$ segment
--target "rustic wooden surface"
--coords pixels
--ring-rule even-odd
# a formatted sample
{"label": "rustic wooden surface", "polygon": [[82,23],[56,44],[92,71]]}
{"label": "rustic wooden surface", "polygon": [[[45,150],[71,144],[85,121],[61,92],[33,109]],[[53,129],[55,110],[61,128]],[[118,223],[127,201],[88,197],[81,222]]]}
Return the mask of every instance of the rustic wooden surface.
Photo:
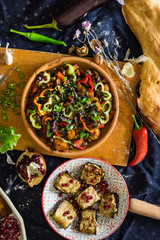
{"label": "rustic wooden surface", "polygon": [[[130,145],[131,141],[133,124],[132,111],[130,107],[120,95],[120,111],[118,121],[116,126],[114,130],[108,139],[101,146],[87,154],[88,155],[84,157],[93,157],[102,159],[109,163],[113,165],[127,166],[130,149]],[[27,81],[34,71],[42,65],[56,58],[67,57],[67,55],[53,53],[33,51],[26,50],[12,49],[13,53],[13,63],[10,67],[3,63],[4,48],[0,48],[0,74],[6,75],[12,67],[19,63],[18,67],[22,70],[20,71],[25,74],[25,78],[23,81]],[[16,116],[11,109],[8,109],[7,112],[8,119],[5,123],[0,117],[0,125],[5,125],[9,127],[14,126],[17,130],[16,132],[22,134],[15,149],[24,151],[27,147],[33,148],[43,154],[52,155],[52,153],[47,153],[42,149],[31,139],[24,126],[22,121],[21,116]],[[128,79],[128,80],[135,91],[136,86],[139,81],[139,77],[141,69],[140,65],[134,65],[135,74],[133,78]],[[17,82],[17,83],[21,81],[18,76],[18,74],[15,69],[5,83],[1,85],[0,90],[5,89],[8,81],[13,81]],[[110,70],[103,64],[102,68],[110,73],[111,76],[119,87],[121,88],[118,77]],[[17,87],[18,94],[22,94],[23,90],[18,88]],[[133,103],[136,107],[136,98]],[[2,107],[0,104],[0,115],[1,113]],[[119,63],[122,68],[123,63]]]}

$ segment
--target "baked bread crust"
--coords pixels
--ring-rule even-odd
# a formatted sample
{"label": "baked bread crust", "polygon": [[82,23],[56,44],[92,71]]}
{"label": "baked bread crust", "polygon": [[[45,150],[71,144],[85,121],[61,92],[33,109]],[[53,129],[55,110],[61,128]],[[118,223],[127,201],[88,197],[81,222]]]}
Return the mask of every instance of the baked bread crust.
{"label": "baked bread crust", "polygon": [[142,69],[140,77],[141,81],[140,86],[140,96],[137,101],[141,114],[146,118],[144,119],[154,132],[160,136],[160,3],[156,0],[124,0],[124,4],[126,4],[122,6],[122,12],[126,21],[130,28],[137,38],[142,48],[143,54],[149,59],[142,64]]}

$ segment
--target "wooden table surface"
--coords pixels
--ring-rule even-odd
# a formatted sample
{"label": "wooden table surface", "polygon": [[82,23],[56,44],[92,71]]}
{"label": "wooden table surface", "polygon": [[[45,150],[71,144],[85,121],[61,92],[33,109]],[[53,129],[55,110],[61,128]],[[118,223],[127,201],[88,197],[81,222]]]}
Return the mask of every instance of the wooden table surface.
{"label": "wooden table surface", "polygon": [[[107,140],[100,146],[93,151],[89,152],[86,157],[93,157],[102,159],[109,163],[113,165],[127,166],[130,149],[130,145],[132,136],[133,120],[132,116],[133,112],[131,108],[122,97],[123,96],[119,95],[120,103],[120,109],[118,121],[114,130]],[[12,67],[14,67],[18,62],[18,67],[20,68],[22,73],[24,73],[25,77],[23,81],[27,82],[27,80],[33,73],[37,69],[42,65],[56,58],[66,57],[69,55],[64,55],[55,53],[32,51],[28,50],[12,49],[13,53],[13,58],[14,60],[12,65],[8,66],[1,61],[0,64],[0,74],[6,75]],[[12,109],[8,109],[7,112],[8,120],[5,122],[0,119],[0,125],[6,125],[7,127],[14,126],[17,130],[16,132],[22,134],[15,149],[24,151],[27,147],[33,148],[37,151],[43,154],[52,155],[52,153],[49,153],[39,147],[31,138],[27,132],[23,124],[21,116],[17,116],[13,113]],[[134,92],[139,81],[139,77],[141,69],[141,65],[134,65],[135,74],[133,78],[127,78]],[[18,74],[15,69],[4,84],[1,84],[1,91],[3,91],[6,87],[7,82],[12,81],[19,82],[23,80],[19,80]],[[109,69],[103,64],[101,66],[104,70],[109,72],[110,75],[120,89],[121,87],[118,77]],[[2,60],[4,52],[4,48],[0,48],[0,60]],[[17,88],[17,93],[22,95],[23,89]],[[122,67],[124,63],[119,62],[119,66]],[[2,106],[0,104],[0,115],[2,110]],[[136,106],[136,97],[134,101],[134,106]]]}

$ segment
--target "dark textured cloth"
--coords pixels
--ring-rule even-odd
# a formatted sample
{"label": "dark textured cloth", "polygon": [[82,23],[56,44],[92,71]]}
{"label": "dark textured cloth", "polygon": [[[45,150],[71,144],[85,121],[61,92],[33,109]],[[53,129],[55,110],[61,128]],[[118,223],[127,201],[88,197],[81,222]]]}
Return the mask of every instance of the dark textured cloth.
{"label": "dark textured cloth", "polygon": [[[10,43],[10,47],[15,48],[53,52],[67,53],[68,48],[73,44],[77,46],[82,44],[77,40],[73,40],[73,35],[78,28],[81,28],[81,23],[86,20],[90,20],[93,29],[97,34],[100,41],[106,39],[109,44],[111,53],[113,54],[115,45],[114,39],[117,38],[121,46],[118,50],[119,60],[122,60],[128,48],[132,51],[130,57],[139,57],[142,53],[141,48],[137,40],[125,22],[121,12],[121,6],[115,1],[109,2],[87,14],[72,26],[61,32],[51,29],[38,29],[33,31],[56,39],[65,41],[68,47],[49,45],[32,42],[22,37],[9,32],[10,28],[20,31],[26,31],[22,26],[25,22],[29,25],[42,24],[51,22],[53,18],[57,16],[68,3],[73,1],[57,0],[41,0],[37,1],[33,0],[0,0],[0,42],[2,47],[5,47],[7,41]],[[6,164],[6,153],[0,158],[0,185],[10,198],[24,219],[28,240],[58,240],[63,238],[53,231],[45,220],[42,210],[41,201],[42,190],[46,179],[54,169],[66,160],[58,157],[44,156],[47,164],[47,173],[44,180],[37,186],[30,188],[18,177],[15,170],[15,166]],[[155,204],[160,205],[160,147],[153,135],[149,131],[149,150],[147,155],[143,162],[132,168],[122,167],[116,167],[123,176],[126,181],[129,190],[130,196]],[[107,239],[112,240],[153,240],[160,240],[159,221],[129,213],[128,213],[121,227]],[[18,151],[7,152],[15,163],[21,152]],[[130,156],[129,160],[133,157],[135,149],[133,138],[132,140]],[[0,119],[0,124],[4,123]],[[92,56],[91,51],[88,55]]]}

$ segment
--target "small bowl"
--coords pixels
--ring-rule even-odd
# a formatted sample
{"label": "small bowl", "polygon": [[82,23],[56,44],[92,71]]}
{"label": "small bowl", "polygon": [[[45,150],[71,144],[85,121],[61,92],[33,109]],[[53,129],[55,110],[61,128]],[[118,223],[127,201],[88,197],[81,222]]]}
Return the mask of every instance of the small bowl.
{"label": "small bowl", "polygon": [[[119,97],[114,83],[109,76],[101,67],[89,60],[83,58],[77,57],[65,57],[67,58],[62,58],[56,59],[42,66],[37,70],[35,71],[28,81],[26,85],[22,96],[21,107],[21,113],[23,121],[24,124],[27,131],[35,142],[43,149],[48,153],[51,153],[56,156],[65,157],[67,158],[72,157],[81,156],[79,155],[85,154],[93,150],[105,142],[113,130],[117,122],[119,113]],[[37,75],[42,71],[46,71],[60,66],[63,62],[66,62],[71,64],[75,63],[79,65],[81,67],[86,70],[89,69],[93,69],[100,73],[99,74],[107,79],[110,85],[110,92],[112,93],[113,97],[113,106],[112,108],[115,112],[113,119],[108,123],[107,123],[103,129],[102,129],[100,138],[88,144],[86,148],[82,150],[74,148],[73,150],[69,150],[65,152],[61,152],[56,150],[51,150],[51,148],[45,144],[45,140],[38,137],[35,132],[34,129],[28,122],[25,115],[25,110],[27,102],[28,94],[32,84],[34,81]]]}
{"label": "small bowl", "polygon": [[2,189],[1,187],[0,190],[0,195],[4,200],[7,204],[11,210],[12,213],[10,214],[12,215],[17,219],[19,226],[20,224],[21,232],[21,237],[20,235],[19,240],[27,240],[26,232],[24,222],[21,216],[17,210],[14,205],[11,201],[7,195]]}

